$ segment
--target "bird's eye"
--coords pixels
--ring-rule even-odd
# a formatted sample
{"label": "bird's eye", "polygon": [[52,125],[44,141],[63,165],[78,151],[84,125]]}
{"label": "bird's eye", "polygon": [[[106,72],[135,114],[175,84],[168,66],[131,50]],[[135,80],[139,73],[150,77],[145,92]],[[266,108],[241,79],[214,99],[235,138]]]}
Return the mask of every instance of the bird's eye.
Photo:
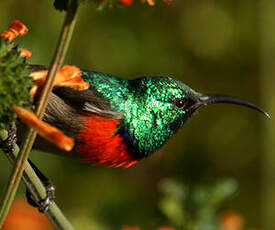
{"label": "bird's eye", "polygon": [[192,99],[184,98],[185,99],[180,99],[175,102],[176,107],[179,109],[185,108],[187,109],[193,105],[195,103]]}
{"label": "bird's eye", "polygon": [[177,108],[182,109],[184,107],[186,99],[180,99],[176,101],[175,104]]}

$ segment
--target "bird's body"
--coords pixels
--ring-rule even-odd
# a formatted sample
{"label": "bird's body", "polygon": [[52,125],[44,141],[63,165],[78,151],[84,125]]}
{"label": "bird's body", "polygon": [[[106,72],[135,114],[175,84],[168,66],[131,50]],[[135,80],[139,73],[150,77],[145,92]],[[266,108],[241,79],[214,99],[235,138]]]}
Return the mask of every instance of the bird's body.
{"label": "bird's body", "polygon": [[86,90],[82,91],[77,90],[66,87],[55,87],[51,96],[49,102],[44,118],[45,121],[59,128],[67,135],[75,138],[76,144],[73,155],[82,161],[113,166],[123,166],[128,167],[134,164],[140,159],[149,155],[164,144],[183,124],[187,118],[187,111],[182,109],[178,109],[175,103],[183,98],[195,102],[194,92],[188,87],[182,83],[171,78],[165,77],[144,77],[133,80],[128,80],[119,78],[109,75],[92,71],[82,71],[82,78],[90,84],[90,88]]}
{"label": "bird's body", "polygon": [[[49,102],[44,117],[44,121],[60,129],[67,135],[75,139],[75,146],[72,152],[66,155],[79,159],[80,161],[117,167],[120,166],[128,167],[134,164],[141,159],[148,156],[163,145],[188,119],[201,105],[217,103],[231,103],[244,105],[263,112],[262,110],[252,104],[239,99],[226,96],[199,94],[186,85],[179,81],[169,77],[143,77],[132,80],[122,79],[114,76],[93,71],[82,70],[82,79],[90,84],[90,88],[85,90],[78,90],[67,87],[55,87],[50,97]],[[39,143],[37,147],[50,151],[48,145],[43,147],[43,144]],[[61,150],[56,150],[56,154],[61,154]]]}

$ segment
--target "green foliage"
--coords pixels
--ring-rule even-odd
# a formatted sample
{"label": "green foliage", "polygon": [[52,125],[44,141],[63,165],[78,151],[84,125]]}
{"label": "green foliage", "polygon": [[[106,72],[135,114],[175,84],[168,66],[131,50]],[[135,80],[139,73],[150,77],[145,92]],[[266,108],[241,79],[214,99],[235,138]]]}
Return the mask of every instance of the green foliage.
{"label": "green foliage", "polygon": [[161,183],[160,188],[164,195],[161,200],[159,204],[160,208],[162,212],[168,219],[172,224],[181,229],[196,230],[202,230],[206,229],[213,230],[219,230],[219,211],[223,203],[229,198],[233,195],[237,188],[236,182],[232,180],[227,180],[219,182],[211,186],[195,186],[192,188],[189,187],[172,180],[166,180]]}
{"label": "green foliage", "polygon": [[13,47],[13,45],[9,43],[4,39],[0,38],[0,129],[7,129],[8,125],[15,121],[16,117],[14,113],[11,111],[11,107],[15,105],[20,106],[25,106],[29,104],[31,100],[29,93],[31,86],[31,79],[28,75],[28,71],[26,69],[26,63],[25,59],[20,56],[20,52],[17,47]]}

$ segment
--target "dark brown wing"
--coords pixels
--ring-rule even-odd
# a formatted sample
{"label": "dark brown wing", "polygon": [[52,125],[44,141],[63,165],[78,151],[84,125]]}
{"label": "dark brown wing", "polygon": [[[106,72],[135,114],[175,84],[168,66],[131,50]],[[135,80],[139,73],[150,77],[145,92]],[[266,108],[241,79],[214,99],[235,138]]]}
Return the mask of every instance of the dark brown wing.
{"label": "dark brown wing", "polygon": [[29,71],[34,72],[44,70],[48,70],[48,67],[43,65],[28,65],[27,68]]}
{"label": "dark brown wing", "polygon": [[62,130],[66,134],[72,137],[76,137],[82,127],[83,129],[80,119],[84,119],[85,115],[93,114],[107,118],[113,120],[111,119],[119,120],[123,118],[122,113],[117,112],[113,110],[110,106],[110,104],[99,97],[90,89],[84,90],[81,91],[66,87],[55,87],[52,92],[50,96],[49,102],[44,116],[44,121]]}

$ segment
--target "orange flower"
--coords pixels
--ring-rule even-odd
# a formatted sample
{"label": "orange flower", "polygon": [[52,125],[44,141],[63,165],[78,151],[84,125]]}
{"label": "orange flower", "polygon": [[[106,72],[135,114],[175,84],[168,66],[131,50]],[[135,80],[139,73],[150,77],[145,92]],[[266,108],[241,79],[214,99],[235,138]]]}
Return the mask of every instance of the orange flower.
{"label": "orange flower", "polygon": [[221,218],[220,223],[221,230],[242,230],[244,225],[244,222],[242,216],[236,213],[231,211],[226,211]]}
{"label": "orange flower", "polygon": [[[64,65],[58,72],[55,78],[54,85],[55,86],[60,86],[73,88],[79,90],[84,90],[89,88],[89,83],[83,81],[81,77],[81,71],[78,67],[68,65]],[[35,96],[44,84],[45,81],[47,76],[48,72],[47,70],[43,70],[41,71],[36,71],[31,73],[30,76],[31,77],[34,84],[34,85],[30,92],[31,96]]]}
{"label": "orange flower", "polygon": [[17,229],[24,230],[52,230],[54,229],[52,225],[44,214],[38,212],[36,208],[32,207],[26,203],[23,199],[19,198],[17,198],[13,203],[10,210],[8,215],[4,223],[2,230],[19,230]]}
{"label": "orange flower", "polygon": [[[9,28],[1,33],[0,32],[0,37],[4,38],[5,39],[10,41],[8,42],[12,42],[16,37],[23,36],[28,32],[28,28],[22,23],[18,20],[13,20],[10,24]],[[26,49],[21,49],[21,56],[25,58],[29,58],[31,56],[31,52]]]}
{"label": "orange flower", "polygon": [[28,32],[28,28],[22,23],[18,20],[14,20],[10,23],[10,27],[6,30],[0,34],[0,36],[4,38],[9,40],[9,42],[12,42],[15,38],[19,36],[23,36]]}
{"label": "orange flower", "polygon": [[121,230],[140,230],[140,228],[136,226],[125,226],[120,229]]}
{"label": "orange flower", "polygon": [[174,228],[167,226],[161,226],[156,229],[158,230],[176,230]]}
{"label": "orange flower", "polygon": [[154,6],[155,5],[155,1],[153,0],[142,0],[140,1],[144,3],[146,2],[149,4],[147,5]]}

